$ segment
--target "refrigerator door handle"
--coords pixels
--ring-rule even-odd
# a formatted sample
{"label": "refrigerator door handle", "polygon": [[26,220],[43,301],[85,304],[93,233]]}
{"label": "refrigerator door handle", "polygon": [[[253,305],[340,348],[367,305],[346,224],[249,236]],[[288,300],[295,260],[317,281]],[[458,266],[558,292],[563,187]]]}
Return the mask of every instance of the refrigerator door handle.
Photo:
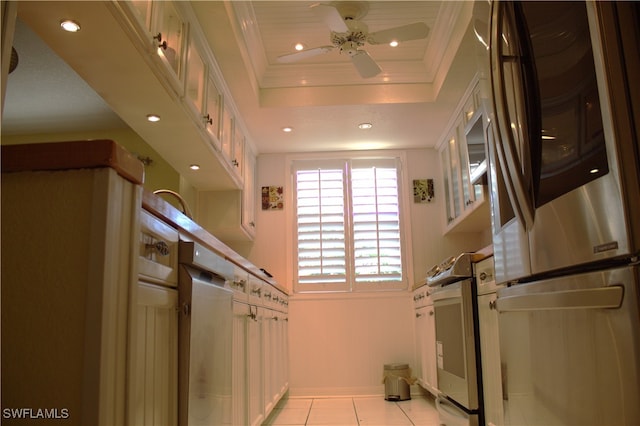
{"label": "refrigerator door handle", "polygon": [[606,287],[586,289],[557,291],[500,297],[496,300],[496,307],[499,313],[522,311],[547,310],[580,309],[595,309],[618,308],[621,306],[624,294],[624,289],[620,284]]}
{"label": "refrigerator door handle", "polygon": [[[532,228],[534,220],[534,204],[532,192],[526,189],[532,185],[533,174],[530,155],[527,151],[529,147],[527,136],[529,132],[527,126],[532,125],[532,118],[527,115],[527,106],[518,104],[520,110],[518,114],[523,120],[516,122],[518,117],[510,117],[508,103],[510,97],[517,103],[516,96],[510,96],[507,92],[508,87],[515,84],[516,88],[526,84],[532,85],[527,78],[530,70],[526,72],[512,65],[512,71],[517,81],[508,86],[504,70],[505,63],[512,63],[516,65],[522,65],[522,54],[518,56],[505,52],[502,45],[503,39],[503,17],[508,13],[507,6],[500,2],[494,2],[492,14],[491,42],[491,79],[494,93],[492,99],[496,125],[495,133],[499,136],[495,142],[497,159],[500,163],[503,177],[511,204],[519,221],[527,230]],[[523,149],[519,157],[516,138],[524,144]],[[524,90],[519,96],[523,101],[530,97]],[[522,39],[523,35],[514,33],[513,35]],[[527,92],[532,92],[534,88],[528,87]],[[517,38],[511,42],[522,43]],[[532,66],[525,62],[524,66]],[[512,28],[518,27],[512,23]]]}

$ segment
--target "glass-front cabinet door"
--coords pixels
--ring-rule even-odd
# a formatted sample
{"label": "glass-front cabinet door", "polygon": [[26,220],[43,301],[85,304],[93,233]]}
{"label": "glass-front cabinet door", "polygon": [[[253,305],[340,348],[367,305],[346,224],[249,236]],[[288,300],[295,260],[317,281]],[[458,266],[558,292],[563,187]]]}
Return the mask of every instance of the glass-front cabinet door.
{"label": "glass-front cabinet door", "polygon": [[155,17],[154,38],[158,47],[157,50],[158,54],[177,80],[181,82],[183,75],[183,59],[186,25],[179,13],[174,2],[166,1],[154,2],[157,12]]}
{"label": "glass-front cabinet door", "polygon": [[152,0],[132,0],[127,3],[135,18],[138,24],[144,31],[149,32],[151,31],[152,21],[152,14],[153,4]]}
{"label": "glass-front cabinet door", "polygon": [[205,100],[205,91],[206,73],[207,69],[205,60],[203,58],[200,47],[194,38],[189,39],[189,47],[187,53],[187,59],[185,92],[187,103],[195,115],[199,118],[204,117]]}
{"label": "glass-front cabinet door", "polygon": [[223,108],[221,116],[221,130],[220,134],[221,150],[227,161],[231,163],[232,157],[233,131],[234,129],[234,118],[226,103],[223,103]]}
{"label": "glass-front cabinet door", "polygon": [[208,81],[206,89],[206,102],[204,114],[205,128],[212,144],[216,150],[221,151],[221,128],[222,96],[212,73],[210,71],[207,81]]}

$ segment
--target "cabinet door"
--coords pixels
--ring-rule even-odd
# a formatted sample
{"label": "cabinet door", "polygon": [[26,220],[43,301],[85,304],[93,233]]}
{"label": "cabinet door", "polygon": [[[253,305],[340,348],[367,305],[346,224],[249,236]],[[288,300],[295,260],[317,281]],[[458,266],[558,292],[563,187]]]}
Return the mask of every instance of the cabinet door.
{"label": "cabinet door", "polygon": [[221,129],[220,136],[221,150],[224,157],[226,161],[230,163],[232,158],[233,131],[234,129],[234,118],[226,103],[223,102],[221,117]]}
{"label": "cabinet door", "polygon": [[212,72],[210,72],[208,76],[206,90],[206,105],[204,113],[205,126],[211,142],[214,147],[217,151],[221,151],[221,127],[222,97]]}
{"label": "cabinet door", "polygon": [[265,313],[263,325],[263,329],[264,385],[264,405],[265,415],[271,411],[273,407],[275,398],[274,385],[276,374],[277,374],[275,366],[274,348],[276,344],[275,339],[275,335],[276,316],[274,311],[265,309]]}
{"label": "cabinet door", "polygon": [[256,195],[255,172],[256,160],[255,156],[248,146],[245,146],[244,180],[242,211],[242,225],[249,235],[253,237],[255,234],[256,227],[255,223]]}
{"label": "cabinet door", "polygon": [[427,362],[426,358],[427,350],[427,307],[424,307],[416,309],[415,314],[416,345],[417,354],[416,355],[417,360],[416,371],[419,383],[426,388],[427,380],[426,374],[427,368]]}
{"label": "cabinet door", "polygon": [[496,293],[478,296],[478,311],[479,323],[480,343],[482,366],[485,419],[486,424],[500,425],[504,423],[502,385],[502,373],[499,343],[498,314],[496,310],[490,308],[495,304],[496,298]]}
{"label": "cabinet door", "polygon": [[185,95],[187,103],[196,117],[198,122],[204,123],[205,91],[206,73],[207,69],[205,61],[201,52],[202,50],[194,37],[190,37],[187,53]]}
{"label": "cabinet door", "polygon": [[248,364],[248,342],[247,338],[248,334],[248,321],[251,321],[249,308],[249,304],[234,302],[233,310],[234,314],[233,319],[233,330],[232,387],[233,425],[247,425],[248,407],[247,401],[248,395]]}
{"label": "cabinet door", "polygon": [[248,425],[261,425],[264,420],[264,387],[263,374],[264,370],[263,363],[263,320],[264,312],[262,308],[251,306],[252,314],[252,318],[248,323],[247,347],[248,359],[247,367],[248,379],[248,412],[249,416]]}
{"label": "cabinet door", "polygon": [[135,320],[135,352],[132,368],[133,389],[132,408],[132,424],[141,425],[177,425],[177,388],[178,316],[177,312],[178,294],[176,290],[160,286],[139,282],[137,288],[137,302]]}
{"label": "cabinet door", "polygon": [[435,318],[433,305],[428,305],[426,312],[426,326],[425,330],[426,334],[424,361],[424,371],[423,375],[425,382],[425,386],[434,396],[438,394],[437,371],[436,345],[435,322]]}
{"label": "cabinet door", "polygon": [[186,24],[178,11],[175,3],[170,1],[162,1],[160,2],[154,2],[156,13],[155,12],[154,39],[158,47],[158,54],[172,74],[179,88],[183,77],[183,59]]}
{"label": "cabinet door", "polygon": [[126,3],[132,12],[139,27],[145,31],[145,33],[150,33],[152,24],[152,10],[153,4],[152,0],[131,0]]}
{"label": "cabinet door", "polygon": [[234,127],[232,147],[231,163],[234,168],[236,175],[243,179],[244,165],[245,137],[242,128],[234,121]]}

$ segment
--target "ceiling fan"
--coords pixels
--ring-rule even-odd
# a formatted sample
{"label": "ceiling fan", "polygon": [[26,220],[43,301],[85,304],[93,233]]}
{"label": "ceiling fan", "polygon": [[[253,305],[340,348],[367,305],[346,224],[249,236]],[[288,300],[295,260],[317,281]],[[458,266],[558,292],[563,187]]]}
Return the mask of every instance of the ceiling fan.
{"label": "ceiling fan", "polygon": [[367,43],[372,45],[421,39],[426,38],[429,32],[429,28],[423,21],[370,33],[366,24],[360,20],[368,13],[368,6],[366,2],[354,1],[338,1],[329,3],[319,3],[309,6],[328,26],[331,31],[330,36],[331,45],[321,46],[279,56],[276,61],[283,63],[290,63],[338,49],[340,53],[345,53],[350,57],[353,64],[362,78],[368,78],[376,76],[381,72],[381,68],[367,52],[361,48]]}

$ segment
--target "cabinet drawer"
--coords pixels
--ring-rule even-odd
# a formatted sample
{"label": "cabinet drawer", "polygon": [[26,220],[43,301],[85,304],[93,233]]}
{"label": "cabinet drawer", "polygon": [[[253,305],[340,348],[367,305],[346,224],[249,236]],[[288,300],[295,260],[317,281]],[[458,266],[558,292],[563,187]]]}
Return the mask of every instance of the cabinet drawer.
{"label": "cabinet drawer", "polygon": [[141,218],[139,248],[139,268],[138,272],[141,278],[151,282],[167,285],[173,287],[177,286],[178,235],[178,231],[168,225],[158,218],[145,211],[141,211]]}

